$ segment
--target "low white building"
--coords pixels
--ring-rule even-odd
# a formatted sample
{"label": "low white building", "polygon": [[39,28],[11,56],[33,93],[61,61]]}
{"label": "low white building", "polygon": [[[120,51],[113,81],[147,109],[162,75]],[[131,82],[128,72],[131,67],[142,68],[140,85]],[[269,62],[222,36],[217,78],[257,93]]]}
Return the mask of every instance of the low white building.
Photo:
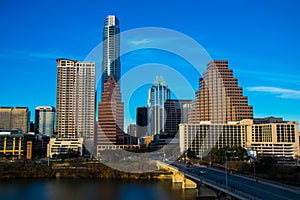
{"label": "low white building", "polygon": [[66,139],[58,138],[50,138],[49,146],[48,147],[48,151],[47,155],[51,158],[55,155],[64,154],[68,153],[69,150],[71,150],[75,152],[79,152],[79,155],[82,155],[83,147],[83,138]]}
{"label": "low white building", "polygon": [[285,157],[294,158],[299,156],[299,141],[298,122],[291,121],[287,122],[283,121],[282,122],[258,124],[254,124],[252,119],[245,119],[235,123],[231,122],[226,124],[201,123],[197,124],[180,124],[179,127],[180,139],[179,144],[181,153],[189,149],[195,152],[198,157],[203,157],[214,147],[219,148],[229,146],[229,147],[236,146],[242,146],[243,148],[256,150],[258,155],[277,157]]}

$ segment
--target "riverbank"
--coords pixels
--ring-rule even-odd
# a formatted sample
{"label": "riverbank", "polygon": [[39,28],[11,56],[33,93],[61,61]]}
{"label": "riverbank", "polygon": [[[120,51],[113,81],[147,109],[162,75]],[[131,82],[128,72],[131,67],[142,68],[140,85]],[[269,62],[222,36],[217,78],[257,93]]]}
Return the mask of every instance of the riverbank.
{"label": "riverbank", "polygon": [[87,178],[110,179],[167,179],[171,178],[171,173],[161,170],[156,170],[152,172],[140,173],[129,173],[116,170],[109,167],[101,163],[97,162],[87,162],[75,160],[62,163],[56,162],[52,162],[50,166],[47,165],[47,162],[38,163],[31,161],[7,162],[0,162],[0,179],[29,179],[36,178],[40,179],[63,178]]}

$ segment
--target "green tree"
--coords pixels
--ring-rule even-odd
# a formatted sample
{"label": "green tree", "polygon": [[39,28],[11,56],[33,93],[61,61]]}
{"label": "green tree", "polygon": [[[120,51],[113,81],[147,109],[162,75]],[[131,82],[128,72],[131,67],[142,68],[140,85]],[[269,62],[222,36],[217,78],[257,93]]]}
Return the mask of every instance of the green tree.
{"label": "green tree", "polygon": [[194,151],[193,151],[189,148],[187,151],[187,157],[190,158],[196,158],[196,155]]}
{"label": "green tree", "polygon": [[260,173],[265,173],[270,170],[270,169],[274,167],[274,161],[273,157],[263,157],[261,158],[257,161],[255,163],[257,172]]}

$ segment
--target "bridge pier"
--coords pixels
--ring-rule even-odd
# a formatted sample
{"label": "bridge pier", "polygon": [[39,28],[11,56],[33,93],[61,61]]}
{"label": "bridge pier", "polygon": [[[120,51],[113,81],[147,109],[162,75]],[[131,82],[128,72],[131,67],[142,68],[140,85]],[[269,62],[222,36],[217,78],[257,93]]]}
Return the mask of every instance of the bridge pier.
{"label": "bridge pier", "polygon": [[160,162],[157,162],[157,165],[158,169],[162,169],[166,170],[171,171],[173,175],[172,176],[172,182],[175,183],[182,183],[182,188],[185,189],[195,189],[197,188],[197,184],[193,181],[185,177],[185,175],[180,172],[175,168],[169,165],[164,164]]}
{"label": "bridge pier", "polygon": [[191,180],[186,178],[185,178],[183,182],[182,183],[182,188],[195,189],[197,188],[197,184]]}
{"label": "bridge pier", "polygon": [[184,175],[182,175],[182,174],[177,172],[173,172],[172,178],[172,182],[174,183],[183,182],[184,180]]}
{"label": "bridge pier", "polygon": [[173,172],[172,178],[172,182],[175,183],[182,183],[182,188],[185,189],[193,189],[197,188],[197,184],[191,180],[187,178],[182,174],[177,172]]}

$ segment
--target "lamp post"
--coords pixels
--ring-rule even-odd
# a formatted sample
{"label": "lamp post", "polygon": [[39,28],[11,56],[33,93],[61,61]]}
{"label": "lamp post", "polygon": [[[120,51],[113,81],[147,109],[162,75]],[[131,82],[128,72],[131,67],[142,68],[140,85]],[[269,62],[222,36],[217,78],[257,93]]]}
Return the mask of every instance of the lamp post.
{"label": "lamp post", "polygon": [[210,148],[210,159],[209,164],[211,168],[212,166],[212,148]]}
{"label": "lamp post", "polygon": [[225,179],[226,189],[228,189],[228,179],[227,166],[228,168],[227,163],[227,150],[225,150]]}
{"label": "lamp post", "polygon": [[253,163],[253,171],[254,179],[256,179],[256,168],[255,163],[257,152],[254,150],[252,150],[248,149],[247,151],[247,155],[250,157],[250,161],[252,165]]}
{"label": "lamp post", "polygon": [[204,137],[201,133],[200,135],[200,160],[202,163],[203,159],[203,149],[204,141]]}
{"label": "lamp post", "polygon": [[48,168],[50,165],[50,141],[47,145],[48,149],[47,147],[47,155],[48,153],[47,158],[48,156],[47,161]]}
{"label": "lamp post", "polygon": [[253,157],[253,163],[254,173],[253,171],[254,175],[254,179],[256,179],[256,170],[255,161],[255,157]]}

